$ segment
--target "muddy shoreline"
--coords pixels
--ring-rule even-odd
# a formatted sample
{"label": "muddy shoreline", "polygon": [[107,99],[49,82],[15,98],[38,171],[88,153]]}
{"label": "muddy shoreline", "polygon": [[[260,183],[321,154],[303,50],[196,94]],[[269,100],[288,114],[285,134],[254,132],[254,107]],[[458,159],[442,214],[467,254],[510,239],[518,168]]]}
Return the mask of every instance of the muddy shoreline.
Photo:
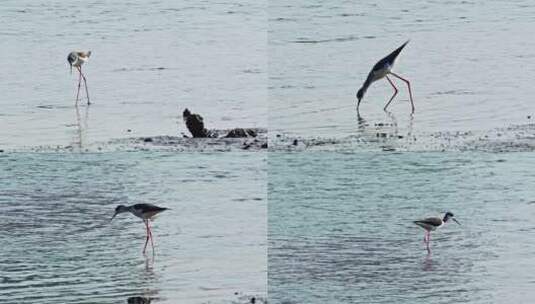
{"label": "muddy shoreline", "polygon": [[535,123],[512,125],[508,127],[495,129],[487,131],[476,131],[436,132],[424,134],[404,134],[388,131],[388,126],[380,124],[368,131],[341,138],[315,138],[295,137],[282,134],[270,134],[269,145],[269,151],[330,151],[353,152],[363,151],[412,152],[456,152],[473,151],[499,153],[504,152],[528,152],[535,151]]}
{"label": "muddy shoreline", "polygon": [[[336,138],[318,137],[304,137],[278,133],[268,134],[267,128],[253,128],[247,129],[255,132],[256,137],[225,137],[195,138],[180,136],[161,135],[144,137],[134,137],[115,139],[104,142],[97,142],[83,146],[69,145],[62,146],[58,145],[21,147],[16,149],[0,148],[0,153],[11,152],[39,152],[43,153],[58,152],[105,152],[138,151],[183,152],[273,152],[299,152],[304,151],[357,152],[455,152],[474,151],[498,153],[505,152],[530,152],[535,151],[535,123],[514,125],[488,131],[438,132],[423,134],[401,134],[385,130],[385,126],[380,125],[368,131],[345,137]],[[234,129],[218,130],[213,129],[213,134],[227,134]]]}

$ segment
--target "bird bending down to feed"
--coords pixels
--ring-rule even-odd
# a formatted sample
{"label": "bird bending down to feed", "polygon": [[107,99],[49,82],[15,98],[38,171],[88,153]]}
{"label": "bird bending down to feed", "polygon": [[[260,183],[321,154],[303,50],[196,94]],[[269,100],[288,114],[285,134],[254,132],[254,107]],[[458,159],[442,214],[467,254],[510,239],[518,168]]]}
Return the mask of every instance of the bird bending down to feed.
{"label": "bird bending down to feed", "polygon": [[147,236],[145,246],[144,244],[143,255],[145,252],[150,238],[152,247],[154,255],[154,247],[152,234],[151,229],[149,224],[149,220],[153,220],[156,215],[168,209],[169,208],[160,207],[150,204],[134,204],[136,205],[128,206],[120,205],[116,207],[115,212],[113,216],[110,221],[116,216],[121,213],[129,212],[138,217],[142,219],[145,224]]}
{"label": "bird bending down to feed", "polygon": [[421,227],[426,230],[424,238],[424,242],[426,246],[428,253],[431,253],[430,246],[430,233],[443,226],[450,219],[454,221],[460,225],[460,223],[456,220],[451,212],[446,212],[443,218],[436,217],[432,217],[421,220],[414,221],[415,224]]}
{"label": "bird bending down to feed", "polygon": [[86,52],[78,51],[74,51],[68,54],[67,59],[70,65],[71,71],[71,75],[73,66],[77,69],[79,73],[79,77],[78,88],[76,98],[76,104],[78,104],[80,90],[81,84],[82,79],[83,79],[86,92],[87,100],[87,104],[90,105],[90,99],[89,97],[87,83],[85,75],[82,72],[82,66],[89,58],[91,54],[91,51]]}
{"label": "bird bending down to feed", "polygon": [[356,95],[358,101],[357,106],[357,113],[359,110],[360,103],[367,90],[372,83],[385,77],[394,89],[394,93],[386,105],[385,104],[384,110],[386,111],[388,107],[398,92],[397,88],[389,77],[389,75],[395,76],[400,79],[406,83],[408,87],[412,111],[413,114],[415,110],[410,83],[408,80],[392,72],[392,69],[397,57],[409,41],[406,41],[405,43],[395,50],[390,54],[382,59],[374,65],[361,88],[358,91]]}

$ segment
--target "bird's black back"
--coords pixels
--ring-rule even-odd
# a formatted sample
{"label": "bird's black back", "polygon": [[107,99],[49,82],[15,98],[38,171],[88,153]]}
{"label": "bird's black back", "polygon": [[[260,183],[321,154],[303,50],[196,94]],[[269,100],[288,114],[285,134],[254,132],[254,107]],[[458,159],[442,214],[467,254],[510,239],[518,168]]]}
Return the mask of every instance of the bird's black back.
{"label": "bird's black back", "polygon": [[143,210],[143,212],[160,212],[168,209],[169,208],[159,207],[151,204],[143,203],[139,203],[141,204],[136,204],[132,206],[135,209]]}
{"label": "bird's black back", "polygon": [[442,221],[438,218],[426,218],[426,219],[415,221],[414,222],[415,224],[419,224],[419,223],[436,227],[440,226],[442,223]]}
{"label": "bird's black back", "polygon": [[385,65],[392,65],[402,50],[407,44],[409,40],[403,44],[391,53],[376,63],[372,70],[374,70],[372,71],[384,69]]}

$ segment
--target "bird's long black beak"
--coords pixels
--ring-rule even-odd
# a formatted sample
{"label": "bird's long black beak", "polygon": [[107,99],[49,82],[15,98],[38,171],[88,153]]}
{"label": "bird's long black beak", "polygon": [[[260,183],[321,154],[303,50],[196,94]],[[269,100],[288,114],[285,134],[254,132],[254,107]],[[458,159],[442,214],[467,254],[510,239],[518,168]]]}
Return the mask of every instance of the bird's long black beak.
{"label": "bird's long black beak", "polygon": [[450,218],[459,225],[462,225],[454,218]]}
{"label": "bird's long black beak", "polygon": [[115,218],[118,213],[117,212],[115,213],[114,214],[110,220],[110,222]]}

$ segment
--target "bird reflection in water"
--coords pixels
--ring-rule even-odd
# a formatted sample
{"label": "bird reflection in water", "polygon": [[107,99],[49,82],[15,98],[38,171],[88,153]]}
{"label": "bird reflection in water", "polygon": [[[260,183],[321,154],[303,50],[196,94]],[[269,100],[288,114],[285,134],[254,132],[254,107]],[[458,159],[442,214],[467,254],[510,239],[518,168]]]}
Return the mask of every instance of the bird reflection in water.
{"label": "bird reflection in water", "polygon": [[387,140],[398,140],[406,138],[411,140],[413,129],[413,124],[414,114],[409,115],[407,123],[406,134],[404,129],[400,130],[397,118],[395,116],[392,112],[386,111],[385,112],[388,122],[381,122],[375,123],[371,126],[367,119],[366,119],[357,112],[357,132],[359,137],[369,142],[376,142],[380,139]]}
{"label": "bird reflection in water", "polygon": [[83,120],[81,115],[79,106],[76,103],[75,107],[76,121],[76,129],[77,127],[75,139],[74,137],[73,141],[72,146],[74,146],[81,150],[82,148],[83,150],[85,143],[86,145],[86,140],[85,140],[87,135],[89,115],[89,108],[91,107],[87,107],[83,108],[85,109]]}
{"label": "bird reflection in water", "polygon": [[425,258],[423,262],[423,270],[426,271],[430,271],[434,270],[433,259],[432,261],[431,255],[432,254],[428,253]]}

